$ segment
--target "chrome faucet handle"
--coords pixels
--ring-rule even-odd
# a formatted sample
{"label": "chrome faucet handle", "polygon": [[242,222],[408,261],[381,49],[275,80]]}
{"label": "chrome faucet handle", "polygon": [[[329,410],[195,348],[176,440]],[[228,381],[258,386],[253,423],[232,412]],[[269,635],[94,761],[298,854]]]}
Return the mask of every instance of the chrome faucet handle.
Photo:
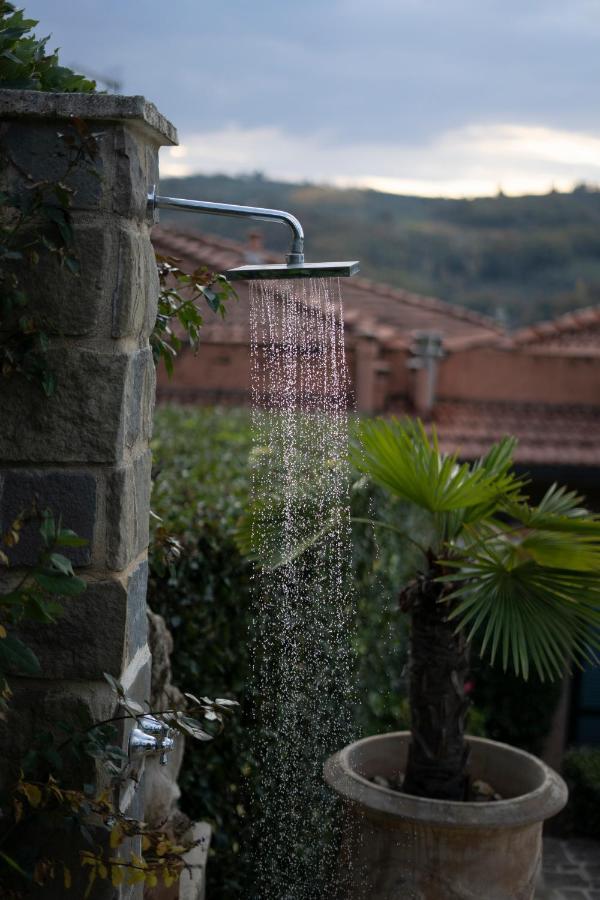
{"label": "chrome faucet handle", "polygon": [[135,727],[131,731],[129,739],[129,756],[130,760],[137,757],[160,753],[159,761],[160,765],[167,765],[168,755],[175,747],[174,731],[167,724],[149,714],[140,716]]}
{"label": "chrome faucet handle", "polygon": [[171,729],[170,729],[168,725],[150,714],[145,714],[147,715],[140,716],[137,721],[140,728],[147,734],[160,736],[167,735]]}

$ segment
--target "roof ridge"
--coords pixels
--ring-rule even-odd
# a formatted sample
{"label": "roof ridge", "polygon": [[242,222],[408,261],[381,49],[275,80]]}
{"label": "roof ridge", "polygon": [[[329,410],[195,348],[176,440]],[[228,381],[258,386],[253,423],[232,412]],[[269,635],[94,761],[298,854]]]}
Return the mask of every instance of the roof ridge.
{"label": "roof ridge", "polygon": [[537,339],[562,334],[569,331],[582,331],[588,326],[596,323],[600,324],[600,305],[583,307],[564,313],[553,319],[541,321],[517,330],[512,337],[516,343],[531,343]]}
{"label": "roof ridge", "polygon": [[354,286],[373,292],[380,296],[397,300],[404,303],[444,313],[453,317],[490,328],[500,335],[506,335],[506,330],[493,318],[469,309],[460,305],[429,296],[416,293],[403,288],[394,287],[385,283],[359,277],[353,280]]}

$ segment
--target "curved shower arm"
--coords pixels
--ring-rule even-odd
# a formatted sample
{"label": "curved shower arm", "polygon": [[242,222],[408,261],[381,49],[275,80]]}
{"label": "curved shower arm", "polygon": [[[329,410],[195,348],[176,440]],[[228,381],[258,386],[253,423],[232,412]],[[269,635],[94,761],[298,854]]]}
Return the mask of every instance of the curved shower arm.
{"label": "curved shower arm", "polygon": [[205,201],[200,201],[160,196],[154,190],[148,194],[148,204],[152,212],[157,209],[164,209],[183,210],[200,213],[236,217],[246,217],[262,221],[277,221],[287,225],[292,231],[292,243],[286,259],[288,265],[302,265],[304,261],[304,234],[302,226],[298,219],[286,211],[264,208]]}

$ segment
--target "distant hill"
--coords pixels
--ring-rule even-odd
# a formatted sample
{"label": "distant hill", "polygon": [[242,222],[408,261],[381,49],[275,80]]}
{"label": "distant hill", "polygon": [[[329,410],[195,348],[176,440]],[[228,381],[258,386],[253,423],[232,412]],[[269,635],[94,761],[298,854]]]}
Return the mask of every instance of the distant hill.
{"label": "distant hill", "polygon": [[[369,190],[344,190],[320,185],[279,183],[257,175],[242,177],[201,175],[161,181],[161,194],[286,209],[300,217],[305,230],[307,260],[360,259],[364,276],[441,298],[498,317],[512,327],[556,316],[573,308],[600,303],[600,192],[581,186],[569,194],[553,192],[545,196],[498,197],[469,200],[435,199],[387,194]],[[176,221],[194,228],[243,240],[251,228],[262,227],[266,245],[283,253],[288,243],[288,230],[275,224],[258,225],[233,219],[161,212],[161,222]]]}

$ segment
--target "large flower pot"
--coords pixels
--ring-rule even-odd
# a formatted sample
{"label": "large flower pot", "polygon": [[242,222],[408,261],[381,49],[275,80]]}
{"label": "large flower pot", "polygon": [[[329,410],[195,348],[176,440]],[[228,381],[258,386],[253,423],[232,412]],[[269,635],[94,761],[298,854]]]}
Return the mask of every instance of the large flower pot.
{"label": "large flower pot", "polygon": [[358,740],[330,758],[325,765],[325,780],[346,803],[347,813],[339,871],[339,897],[345,900],[397,900],[532,900],[541,860],[542,821],[556,814],[567,802],[567,787],[557,774],[534,756],[503,744],[480,738],[468,738],[471,750],[469,774],[492,785],[504,799],[489,803],[461,802],[422,799],[379,786],[368,780],[377,774],[393,780],[404,770],[411,733],[399,732]]}

